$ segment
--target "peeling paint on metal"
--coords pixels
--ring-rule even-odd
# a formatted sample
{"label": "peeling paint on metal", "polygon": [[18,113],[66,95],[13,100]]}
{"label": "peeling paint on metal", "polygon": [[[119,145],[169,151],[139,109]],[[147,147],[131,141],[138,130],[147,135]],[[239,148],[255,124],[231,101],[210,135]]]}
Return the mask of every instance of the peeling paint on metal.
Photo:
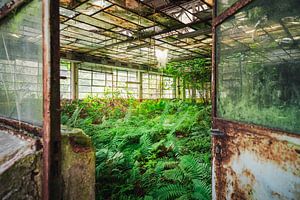
{"label": "peeling paint on metal", "polygon": [[[213,165],[214,170],[213,174],[215,186],[213,199],[300,199],[300,154],[298,153],[300,148],[300,136],[267,129],[260,127],[231,122],[218,119],[214,119],[214,128],[218,128],[227,135],[223,138],[217,137],[213,137],[213,152],[214,156]],[[222,150],[215,150],[220,147]]]}

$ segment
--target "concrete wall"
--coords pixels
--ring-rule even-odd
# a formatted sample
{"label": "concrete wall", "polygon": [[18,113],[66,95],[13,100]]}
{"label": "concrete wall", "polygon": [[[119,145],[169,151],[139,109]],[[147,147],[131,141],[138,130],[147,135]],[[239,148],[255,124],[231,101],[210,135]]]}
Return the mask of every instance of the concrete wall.
{"label": "concrete wall", "polygon": [[[37,150],[36,145],[38,138],[35,139],[25,135],[14,135],[6,131],[0,131],[0,200],[30,200],[41,199],[42,167],[42,150]],[[84,200],[95,199],[95,153],[92,144],[91,139],[87,136],[79,129],[70,129],[62,128],[62,153],[63,195],[63,199],[68,200]]]}
{"label": "concrete wall", "polygon": [[41,199],[41,174],[42,152],[36,150],[35,144],[35,140],[30,138],[25,139],[8,133],[9,132],[0,131],[0,199],[5,200],[11,199],[12,200],[27,199],[25,200],[37,199]]}

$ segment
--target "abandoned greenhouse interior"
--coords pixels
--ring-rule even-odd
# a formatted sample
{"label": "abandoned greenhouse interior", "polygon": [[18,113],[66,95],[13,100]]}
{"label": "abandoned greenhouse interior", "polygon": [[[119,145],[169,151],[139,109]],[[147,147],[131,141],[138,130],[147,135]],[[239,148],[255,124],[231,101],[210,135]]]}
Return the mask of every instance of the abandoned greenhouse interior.
{"label": "abandoned greenhouse interior", "polygon": [[68,0],[0,0],[0,199],[11,200],[32,199],[57,200],[61,199],[138,200],[193,200],[256,199],[263,200],[280,199],[295,200],[300,199],[300,0]]}

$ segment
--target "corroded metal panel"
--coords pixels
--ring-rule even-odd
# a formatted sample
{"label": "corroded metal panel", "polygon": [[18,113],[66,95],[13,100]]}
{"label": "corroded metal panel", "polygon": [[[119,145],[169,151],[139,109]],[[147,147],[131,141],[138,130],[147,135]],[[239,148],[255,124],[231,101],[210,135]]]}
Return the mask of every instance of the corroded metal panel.
{"label": "corroded metal panel", "polygon": [[299,135],[295,135],[260,127],[225,121],[226,120],[214,119],[214,128],[217,128],[226,135],[222,136],[218,135],[213,136],[213,199],[262,199],[266,200],[271,199],[300,199],[300,139]]}

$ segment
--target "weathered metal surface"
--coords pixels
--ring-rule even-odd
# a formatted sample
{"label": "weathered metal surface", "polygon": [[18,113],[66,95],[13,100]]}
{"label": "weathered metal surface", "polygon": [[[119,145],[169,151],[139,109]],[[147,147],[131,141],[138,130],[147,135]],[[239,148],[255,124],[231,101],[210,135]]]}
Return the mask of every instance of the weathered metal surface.
{"label": "weathered metal surface", "polygon": [[94,56],[80,53],[74,52],[67,52],[69,53],[64,52],[60,52],[60,54],[61,58],[76,61],[85,62],[96,63],[106,65],[110,65],[115,66],[132,69],[143,70],[147,70],[147,72],[150,68],[153,71],[158,71],[157,69],[150,66],[140,65],[132,63],[120,62],[116,63],[118,62],[112,60],[108,58],[101,58]]}
{"label": "weathered metal surface", "polygon": [[[239,10],[249,4],[255,0],[241,0],[239,1],[238,1],[231,7],[226,10],[220,15],[216,17],[213,21],[213,26],[215,27],[224,21],[228,18],[233,15]],[[215,7],[216,8],[217,4]]]}
{"label": "weathered metal surface", "polygon": [[23,132],[27,132],[36,136],[41,136],[42,134],[42,128],[28,123],[12,119],[11,119],[0,117],[0,129],[4,130],[8,130],[20,133]]}
{"label": "weathered metal surface", "polygon": [[212,111],[212,117],[215,117],[216,115],[216,78],[217,74],[216,69],[216,62],[215,58],[216,46],[216,31],[214,25],[212,28],[212,37],[213,41],[212,50],[212,68],[211,85],[211,89]]}
{"label": "weathered metal surface", "polygon": [[60,81],[59,60],[60,62],[59,53],[59,0],[43,0],[43,39],[43,116],[43,191],[43,200],[54,199],[60,200],[62,198],[61,191],[61,147],[60,124],[60,94],[59,87]]}
{"label": "weathered metal surface", "polygon": [[281,131],[257,126],[228,121],[216,118],[216,83],[217,71],[216,62],[219,57],[216,53],[216,27],[239,10],[254,0],[240,0],[213,20],[213,28],[212,71],[212,104],[213,128],[218,129],[226,135],[218,134],[212,135],[212,141],[213,145],[212,150],[213,157],[212,161],[213,165],[212,176],[212,199],[220,200],[229,199],[261,199],[265,200],[274,199],[300,199],[300,135],[286,133]]}
{"label": "weathered metal surface", "polygon": [[213,178],[214,192],[213,199],[291,199],[300,199],[300,136],[251,125],[231,122],[214,118],[214,127],[225,133],[225,137],[213,136]]}
{"label": "weathered metal surface", "polygon": [[21,6],[25,3],[30,1],[28,0],[13,0],[7,3],[3,6],[0,9],[0,20],[6,16],[11,12],[20,6]]}

